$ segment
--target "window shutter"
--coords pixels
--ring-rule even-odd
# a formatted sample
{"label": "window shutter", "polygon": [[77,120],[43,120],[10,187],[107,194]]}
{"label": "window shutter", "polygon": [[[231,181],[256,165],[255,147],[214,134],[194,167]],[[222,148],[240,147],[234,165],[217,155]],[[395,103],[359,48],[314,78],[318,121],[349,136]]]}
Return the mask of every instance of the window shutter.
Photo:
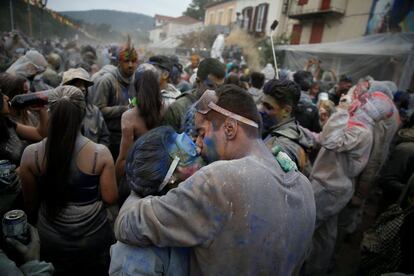
{"label": "window shutter", "polygon": [[264,10],[265,8],[264,12],[262,26],[262,32],[265,33],[266,31],[266,27],[267,19],[269,4],[267,3],[265,4],[264,5]]}
{"label": "window shutter", "polygon": [[241,13],[242,17],[241,26],[242,30],[244,28],[245,20],[246,20],[245,17],[246,12],[246,8],[244,8]]}
{"label": "window shutter", "polygon": [[250,27],[250,31],[255,32],[255,28],[257,24],[258,16],[259,6],[256,6],[254,9],[254,16],[252,20],[251,21]]}
{"label": "window shutter", "polygon": [[314,23],[313,21],[312,27],[310,39],[309,43],[320,43],[322,40],[324,26],[324,22],[315,21]]}
{"label": "window shutter", "polygon": [[247,12],[249,21],[248,20],[248,25],[246,26],[246,30],[249,31],[250,29],[251,24],[252,26],[253,16],[253,8],[251,7],[249,7]]}
{"label": "window shutter", "polygon": [[300,44],[300,40],[302,31],[302,25],[299,24],[295,24],[293,27],[291,38],[290,44],[294,45],[295,44]]}
{"label": "window shutter", "polygon": [[329,9],[331,5],[331,1],[329,0],[322,0],[322,1],[321,5],[320,10],[327,10]]}

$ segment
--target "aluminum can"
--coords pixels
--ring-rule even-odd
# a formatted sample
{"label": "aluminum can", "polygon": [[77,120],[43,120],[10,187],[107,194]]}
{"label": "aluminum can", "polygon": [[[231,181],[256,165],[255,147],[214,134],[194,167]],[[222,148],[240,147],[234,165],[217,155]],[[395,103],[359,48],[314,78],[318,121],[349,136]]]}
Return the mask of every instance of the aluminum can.
{"label": "aluminum can", "polygon": [[16,166],[12,164],[7,160],[0,160],[0,191],[7,188],[12,182],[13,178],[15,175],[15,170]]}
{"label": "aluminum can", "polygon": [[8,178],[12,172],[15,168],[10,162],[11,161],[5,160],[0,160],[0,178]]}
{"label": "aluminum can", "polygon": [[16,239],[25,244],[29,244],[30,238],[28,232],[27,217],[24,211],[20,210],[12,210],[8,212],[3,216],[2,224],[2,228],[4,236]]}

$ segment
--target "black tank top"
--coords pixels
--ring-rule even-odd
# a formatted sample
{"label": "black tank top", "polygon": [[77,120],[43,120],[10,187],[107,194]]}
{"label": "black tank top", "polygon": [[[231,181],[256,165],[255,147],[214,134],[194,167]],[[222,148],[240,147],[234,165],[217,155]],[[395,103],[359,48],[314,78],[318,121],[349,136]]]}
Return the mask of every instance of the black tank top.
{"label": "black tank top", "polygon": [[[67,196],[68,203],[78,205],[87,205],[95,202],[99,200],[99,187],[100,175],[95,174],[97,158],[98,153],[95,149],[94,155],[94,159],[93,163],[92,174],[88,174],[81,171],[78,167],[76,163],[77,159],[79,153],[90,140],[85,138],[86,139],[78,139],[76,143],[71,165],[70,180],[69,185],[67,192],[68,198]],[[45,180],[45,174],[38,176],[38,182],[41,188]],[[37,169],[40,173],[40,168],[38,154],[38,149],[35,152],[35,157]]]}

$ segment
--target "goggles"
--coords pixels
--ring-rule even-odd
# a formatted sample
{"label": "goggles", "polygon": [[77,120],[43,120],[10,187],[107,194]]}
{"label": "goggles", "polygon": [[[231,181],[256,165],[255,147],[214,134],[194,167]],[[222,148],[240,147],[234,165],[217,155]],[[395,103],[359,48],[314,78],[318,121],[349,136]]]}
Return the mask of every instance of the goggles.
{"label": "goggles", "polygon": [[213,90],[206,90],[197,102],[196,101],[195,108],[198,113],[205,115],[206,114],[210,111],[213,110],[225,116],[251,126],[255,128],[259,128],[258,124],[255,122],[247,118],[240,115],[234,113],[217,105],[216,103],[218,102],[218,98],[215,91]]}
{"label": "goggles", "polygon": [[176,134],[174,143],[170,145],[168,150],[169,154],[173,159],[173,161],[170,166],[165,177],[162,182],[158,189],[158,192],[161,192],[170,181],[172,176],[178,165],[185,167],[190,166],[196,163],[198,159],[198,155],[196,150],[196,146],[192,139],[185,133]]}

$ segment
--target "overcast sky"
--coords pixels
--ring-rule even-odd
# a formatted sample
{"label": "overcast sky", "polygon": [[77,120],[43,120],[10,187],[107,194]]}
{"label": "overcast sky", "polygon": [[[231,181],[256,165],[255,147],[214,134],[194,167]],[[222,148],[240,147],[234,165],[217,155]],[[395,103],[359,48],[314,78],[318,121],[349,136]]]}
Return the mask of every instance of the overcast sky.
{"label": "overcast sky", "polygon": [[186,9],[191,1],[192,0],[49,0],[47,3],[47,7],[56,11],[73,11],[97,9],[106,9],[140,13],[152,16],[156,14],[171,16],[180,16]]}

